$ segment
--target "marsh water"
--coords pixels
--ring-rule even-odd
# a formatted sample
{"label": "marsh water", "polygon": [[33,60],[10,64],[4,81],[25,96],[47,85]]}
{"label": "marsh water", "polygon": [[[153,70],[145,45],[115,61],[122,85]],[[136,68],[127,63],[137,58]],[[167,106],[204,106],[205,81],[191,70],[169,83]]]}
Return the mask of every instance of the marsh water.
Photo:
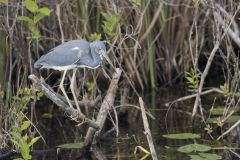
{"label": "marsh water", "polygon": [[[188,155],[177,151],[177,147],[191,143],[203,143],[212,146],[222,146],[228,144],[228,146],[237,147],[237,141],[233,140],[238,135],[227,135],[233,137],[226,139],[222,142],[217,142],[213,140],[205,133],[204,129],[205,125],[202,123],[200,118],[196,118],[194,123],[191,118],[191,113],[194,100],[188,100],[174,104],[170,109],[166,106],[167,103],[187,94],[188,93],[184,93],[184,89],[162,89],[157,93],[149,93],[143,96],[146,103],[146,107],[156,119],[154,120],[148,117],[149,123],[158,157],[160,159],[171,160],[190,159]],[[80,159],[97,159],[91,154],[96,154],[100,155],[101,159],[122,159],[126,160],[139,159],[145,154],[140,150],[137,151],[137,158],[134,152],[137,146],[140,146],[148,150],[148,145],[146,137],[144,133],[141,114],[134,109],[129,111],[128,115],[124,115],[119,118],[119,132],[117,138],[110,132],[101,138],[94,144],[93,151],[95,152],[82,156],[82,149],[64,149],[58,150],[58,155],[56,151],[50,152],[40,156],[34,157],[36,159],[60,159],[64,160],[67,159],[71,160]],[[36,108],[38,114],[38,126],[45,140],[38,148],[45,148],[46,150],[54,148],[58,145],[68,143],[83,142],[84,138],[82,135],[86,130],[86,126],[76,127],[76,123],[69,121],[64,114],[52,106],[44,106],[46,107]],[[187,133],[185,132],[198,133],[202,136],[201,140],[177,140],[167,139],[161,136],[170,133]],[[216,153],[223,156],[223,159],[229,160],[237,158],[227,150],[214,150],[209,153]],[[110,119],[105,126],[104,130],[106,131],[111,130],[112,125]],[[214,100],[205,101],[204,107],[210,108]],[[51,110],[51,114],[45,114]],[[138,100],[133,100],[137,104]],[[149,157],[145,159],[151,159],[151,155]]]}

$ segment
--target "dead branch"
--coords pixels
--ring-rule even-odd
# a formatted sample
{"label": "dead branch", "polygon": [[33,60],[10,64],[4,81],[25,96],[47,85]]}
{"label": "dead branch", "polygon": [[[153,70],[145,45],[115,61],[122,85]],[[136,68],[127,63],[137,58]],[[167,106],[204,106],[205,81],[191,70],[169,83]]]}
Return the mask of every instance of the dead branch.
{"label": "dead branch", "polygon": [[[92,108],[97,106],[97,105],[101,100],[101,95],[99,95],[93,100],[86,100],[88,99],[84,100],[78,101],[79,106],[81,107],[85,107],[85,106],[89,107],[93,107]],[[61,95],[56,93],[60,99],[64,101],[66,104],[67,102],[67,101],[65,97]],[[69,101],[74,105],[72,106],[76,106],[75,101],[71,100]]]}
{"label": "dead branch", "polygon": [[146,111],[144,107],[144,103],[141,97],[139,97],[139,102],[141,110],[143,122],[144,128],[145,132],[144,130],[145,135],[146,135],[150,150],[151,154],[153,160],[158,160],[156,152],[154,147],[153,140],[151,135],[151,131],[150,131],[148,122],[146,114]]}
{"label": "dead branch", "polygon": [[223,134],[216,139],[219,140],[222,138],[236,127],[240,124],[240,120],[238,120],[235,124],[231,126],[228,130],[223,133],[221,133]]}
{"label": "dead branch", "polygon": [[[196,94],[191,94],[193,95],[189,95],[187,96],[181,97],[171,102],[165,104],[166,107],[170,107],[175,103],[191,99],[196,97],[198,95]],[[200,96],[208,94],[213,92],[217,92],[218,93],[223,94],[223,91],[219,90],[221,89],[216,88],[212,88],[212,89],[204,91],[200,93]]]}
{"label": "dead branch", "polygon": [[42,81],[36,76],[32,74],[33,75],[29,75],[29,78],[32,82],[34,87],[43,92],[45,95],[47,97],[55,103],[60,109],[64,111],[69,115],[72,117],[78,117],[78,118],[83,120],[90,126],[96,129],[100,128],[99,127],[97,123],[96,123],[92,120],[88,118],[84,115],[83,114],[79,114],[78,110],[76,109],[71,108],[59,97],[57,93],[53,91],[51,87],[44,82]]}
{"label": "dead branch", "polygon": [[115,98],[115,94],[117,90],[118,82],[120,78],[121,74],[122,71],[118,68],[116,68],[115,71],[115,73],[113,74],[111,82],[106,95],[99,111],[97,116],[96,123],[97,123],[99,127],[98,131],[96,128],[90,127],[87,132],[84,144],[87,149],[91,146],[92,142],[96,135],[96,132],[100,133],[100,132],[102,129],[108,114],[112,106],[113,108]]}

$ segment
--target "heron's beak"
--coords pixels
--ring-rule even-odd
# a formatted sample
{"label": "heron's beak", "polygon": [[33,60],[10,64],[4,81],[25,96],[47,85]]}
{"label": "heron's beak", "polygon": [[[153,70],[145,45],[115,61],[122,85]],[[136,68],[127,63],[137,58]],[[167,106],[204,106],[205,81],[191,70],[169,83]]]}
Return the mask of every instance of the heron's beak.
{"label": "heron's beak", "polygon": [[104,50],[100,50],[100,54],[106,59],[111,66],[115,69],[115,68],[107,54]]}

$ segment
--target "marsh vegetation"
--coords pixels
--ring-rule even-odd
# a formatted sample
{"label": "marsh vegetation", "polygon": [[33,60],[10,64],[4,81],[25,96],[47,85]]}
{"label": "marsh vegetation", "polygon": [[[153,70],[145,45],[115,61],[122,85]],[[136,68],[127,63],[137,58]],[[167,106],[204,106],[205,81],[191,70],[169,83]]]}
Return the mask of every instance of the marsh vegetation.
{"label": "marsh vegetation", "polygon": [[[195,160],[240,159],[238,151],[240,142],[239,129],[240,118],[239,113],[239,90],[240,86],[239,55],[240,40],[239,31],[240,22],[239,13],[240,6],[238,2],[233,0],[176,0],[103,0],[99,1],[89,0],[55,1],[33,0],[0,0],[0,152],[0,158],[10,159],[52,159],[61,158],[76,159],[80,158],[91,159],[131,159],[140,157],[158,159],[190,159]],[[70,89],[70,78],[72,71],[68,73],[65,79],[64,86],[74,107],[70,109],[59,87],[62,72],[53,70],[36,70],[33,66],[37,59],[55,47],[74,39],[83,39],[90,42],[98,40],[103,41],[107,47],[107,51],[115,69],[106,61],[98,69],[78,69],[74,85],[79,105],[84,114],[77,112]]]}

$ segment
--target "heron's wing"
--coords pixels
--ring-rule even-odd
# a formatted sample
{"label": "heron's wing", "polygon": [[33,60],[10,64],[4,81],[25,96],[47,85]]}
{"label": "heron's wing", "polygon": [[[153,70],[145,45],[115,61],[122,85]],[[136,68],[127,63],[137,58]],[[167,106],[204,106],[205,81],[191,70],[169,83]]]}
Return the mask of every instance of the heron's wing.
{"label": "heron's wing", "polygon": [[56,66],[65,66],[72,65],[79,61],[85,54],[89,54],[90,50],[89,43],[83,40],[74,40],[67,42],[60,45],[53,49],[45,55],[43,55],[36,63],[35,61],[34,67],[37,68],[43,67],[44,68],[50,68]]}
{"label": "heron's wing", "polygon": [[81,67],[85,67],[89,68],[94,69],[98,67],[99,67],[99,66],[102,61],[99,55],[96,54],[94,55],[93,56],[90,50],[89,51],[87,54],[82,52],[82,53],[77,54],[79,55],[78,58],[79,58],[78,61],[75,62],[75,64]]}

